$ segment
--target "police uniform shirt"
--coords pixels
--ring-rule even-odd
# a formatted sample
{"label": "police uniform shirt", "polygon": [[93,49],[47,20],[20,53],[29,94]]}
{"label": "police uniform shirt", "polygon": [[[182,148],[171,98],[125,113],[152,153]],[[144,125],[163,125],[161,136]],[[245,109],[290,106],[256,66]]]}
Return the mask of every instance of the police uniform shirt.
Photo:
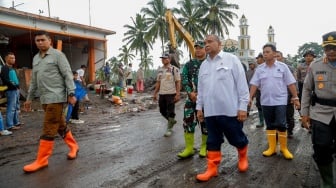
{"label": "police uniform shirt", "polygon": [[175,82],[181,80],[180,73],[179,69],[176,67],[172,65],[171,65],[167,67],[161,67],[158,71],[157,77],[157,81],[160,81],[160,85],[159,92],[160,95],[169,94],[175,94],[176,92],[176,87]]}
{"label": "police uniform shirt", "polygon": [[311,92],[314,90],[318,98],[330,100],[336,100],[336,67],[329,63],[323,63],[323,60],[318,60],[310,65],[308,70],[307,75],[304,81],[302,98],[301,103],[301,114],[304,116],[310,116],[311,119],[317,120],[325,124],[329,124],[333,117],[336,117],[336,107],[326,105],[322,105],[316,102],[314,106],[311,106]]}
{"label": "police uniform shirt", "polygon": [[299,67],[297,69],[297,78],[298,82],[302,82],[303,83],[307,73],[307,70],[309,66],[307,63],[301,63]]}

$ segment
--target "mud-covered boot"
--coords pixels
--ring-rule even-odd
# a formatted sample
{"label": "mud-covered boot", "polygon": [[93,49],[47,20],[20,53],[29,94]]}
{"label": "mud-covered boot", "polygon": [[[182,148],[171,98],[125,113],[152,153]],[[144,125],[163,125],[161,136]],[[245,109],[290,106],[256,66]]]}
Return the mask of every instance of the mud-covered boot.
{"label": "mud-covered boot", "polygon": [[206,146],[207,138],[208,136],[204,134],[202,134],[202,140],[199,153],[199,157],[203,158],[206,157],[207,153]]}
{"label": "mud-covered boot", "polygon": [[265,151],[263,152],[263,156],[268,157],[272,156],[272,155],[276,154],[276,141],[277,143],[276,139],[277,135],[276,134],[276,130],[266,130],[267,137],[269,148]]}
{"label": "mud-covered boot", "polygon": [[278,131],[278,138],[280,145],[280,150],[284,157],[284,158],[289,160],[293,159],[293,156],[289,150],[288,151],[287,144],[287,131],[282,132]]}
{"label": "mud-covered boot", "polygon": [[218,176],[218,165],[220,164],[221,160],[221,151],[208,151],[207,156],[207,169],[204,173],[196,175],[196,179],[199,181],[207,181],[214,177]]}
{"label": "mud-covered boot", "polygon": [[178,155],[179,158],[183,159],[188,158],[194,155],[194,147],[193,149],[194,143],[194,133],[184,133],[185,143],[185,148],[182,152],[181,151]]}
{"label": "mud-covered boot", "polygon": [[333,173],[332,162],[331,164],[325,165],[316,165],[318,166],[321,177],[321,186],[319,187],[324,188],[334,188],[333,177]]}
{"label": "mud-covered boot", "polygon": [[167,137],[171,136],[173,127],[176,123],[176,120],[173,118],[169,117],[168,119],[168,123],[166,132],[165,132],[164,136]]}
{"label": "mud-covered boot", "polygon": [[53,148],[54,142],[55,141],[50,141],[41,139],[36,160],[32,163],[24,166],[23,169],[26,173],[30,173],[38,171],[38,170],[48,166],[48,158],[51,156]]}
{"label": "mud-covered boot", "polygon": [[238,168],[240,172],[246,172],[248,168],[248,158],[247,154],[248,146],[246,145],[245,147],[241,148],[237,148],[238,152],[239,161],[238,162]]}
{"label": "mud-covered boot", "polygon": [[259,119],[259,124],[255,126],[258,128],[264,127],[264,118],[262,113],[260,113],[262,112],[258,113]]}
{"label": "mud-covered boot", "polygon": [[78,150],[79,152],[79,147],[71,132],[72,131],[68,131],[65,136],[64,140],[66,144],[67,144],[70,150],[68,154],[67,153],[67,158],[70,160],[75,159],[77,156]]}

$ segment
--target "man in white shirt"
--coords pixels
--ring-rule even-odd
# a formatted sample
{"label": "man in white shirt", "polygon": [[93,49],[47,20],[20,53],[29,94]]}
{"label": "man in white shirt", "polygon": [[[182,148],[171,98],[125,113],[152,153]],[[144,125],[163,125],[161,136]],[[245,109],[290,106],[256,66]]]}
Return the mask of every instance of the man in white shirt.
{"label": "man in white shirt", "polygon": [[[239,59],[234,55],[221,51],[221,42],[218,36],[214,35],[208,35],[205,40],[205,49],[208,55],[200,67],[198,78],[198,92],[196,110],[197,108],[197,117],[200,122],[205,121],[208,129],[207,150],[207,170],[202,174],[198,174],[196,179],[200,181],[208,181],[210,178],[218,175],[218,166],[221,160],[221,145],[224,141],[223,134],[226,137],[229,143],[237,148],[239,157],[238,168],[240,172],[245,172],[248,168],[247,150],[248,140],[243,130],[243,123],[247,118],[247,107],[249,99],[249,92],[244,69]],[[204,109],[204,115],[202,110],[202,109]]]}
{"label": "man in white shirt", "polygon": [[78,73],[78,78],[77,79],[81,82],[83,86],[86,86],[85,78],[84,77],[85,71],[87,67],[86,65],[81,65],[80,70],[79,68],[76,72]]}

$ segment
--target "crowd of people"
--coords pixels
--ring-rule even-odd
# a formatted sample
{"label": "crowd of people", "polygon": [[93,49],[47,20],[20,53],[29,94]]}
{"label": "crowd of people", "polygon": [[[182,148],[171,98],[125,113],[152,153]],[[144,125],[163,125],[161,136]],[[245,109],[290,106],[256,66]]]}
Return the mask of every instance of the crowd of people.
{"label": "crowd of people", "polygon": [[[302,126],[312,132],[313,158],[317,165],[322,179],[321,186],[326,187],[334,187],[332,162],[335,151],[336,131],[336,32],[331,32],[322,36],[322,45],[325,56],[317,60],[314,51],[308,50],[303,54],[304,62],[299,65],[296,70],[285,62],[283,55],[273,44],[265,44],[253,63],[249,61],[249,68],[246,72],[237,56],[222,51],[220,38],[213,34],[206,36],[204,41],[196,41],[195,46],[195,58],[186,63],[182,69],[171,64],[172,54],[165,53],[160,57],[163,66],[158,69],[153,96],[153,100],[158,100],[160,114],[167,120],[167,127],[164,136],[168,137],[172,135],[174,125],[178,123],[175,117],[175,103],[181,99],[180,92],[182,87],[188,96],[184,102],[183,121],[185,148],[176,155],[181,159],[189,158],[194,155],[194,136],[195,130],[198,124],[202,135],[199,152],[199,156],[207,158],[207,167],[204,173],[197,174],[196,179],[200,181],[208,181],[213,177],[218,175],[218,168],[222,159],[221,146],[224,142],[224,136],[229,143],[237,149],[238,156],[237,167],[239,172],[246,172],[249,166],[248,157],[248,148],[249,140],[243,130],[244,122],[249,117],[253,101],[258,111],[259,122],[256,127],[266,127],[266,137],[269,147],[261,154],[266,157],[270,157],[277,153],[277,147],[279,142],[280,151],[285,159],[292,160],[294,156],[287,146],[287,139],[293,137],[293,130],[295,125],[294,116],[295,109],[299,111],[302,121]],[[24,107],[28,112],[35,94],[39,92],[42,106],[45,113],[42,132],[36,160],[22,168],[26,172],[34,172],[48,165],[48,159],[52,153],[56,134],[61,135],[70,150],[68,154],[68,159],[75,159],[80,148],[67,125],[70,118],[76,123],[83,123],[78,116],[78,110],[79,102],[87,96],[84,74],[87,67],[83,65],[76,71],[72,71],[69,63],[65,55],[51,46],[51,40],[47,31],[38,31],[35,35],[35,43],[39,51],[34,57],[31,81]],[[0,135],[11,135],[12,131],[20,129],[22,123],[19,119],[20,106],[19,102],[20,94],[19,80],[14,68],[15,60],[15,54],[10,52],[5,55],[5,64],[1,69],[0,77],[6,87],[7,106],[5,122],[0,112]],[[132,66],[131,62],[124,70],[122,62],[118,66],[118,86],[123,87],[133,84]],[[144,72],[141,66],[136,73],[136,88],[140,94],[144,90]],[[104,71],[105,77],[110,78],[111,70],[107,63]],[[66,118],[63,112],[66,107],[71,110]]]}

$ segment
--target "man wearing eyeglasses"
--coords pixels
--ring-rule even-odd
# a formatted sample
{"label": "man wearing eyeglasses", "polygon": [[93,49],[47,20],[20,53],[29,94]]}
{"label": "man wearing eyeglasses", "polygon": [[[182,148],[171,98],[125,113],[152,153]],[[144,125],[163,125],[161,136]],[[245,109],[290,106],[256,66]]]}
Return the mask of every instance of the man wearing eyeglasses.
{"label": "man wearing eyeglasses", "polygon": [[321,187],[334,187],[333,178],[333,155],[335,152],[336,130],[336,122],[335,118],[336,114],[336,31],[332,31],[322,36],[323,41],[322,46],[324,48],[324,52],[326,56],[325,60],[321,59],[311,64],[307,71],[307,75],[304,81],[302,92],[302,105],[301,110],[302,118],[302,122],[305,128],[313,130],[312,131],[313,157],[318,167],[322,179],[322,183]]}

